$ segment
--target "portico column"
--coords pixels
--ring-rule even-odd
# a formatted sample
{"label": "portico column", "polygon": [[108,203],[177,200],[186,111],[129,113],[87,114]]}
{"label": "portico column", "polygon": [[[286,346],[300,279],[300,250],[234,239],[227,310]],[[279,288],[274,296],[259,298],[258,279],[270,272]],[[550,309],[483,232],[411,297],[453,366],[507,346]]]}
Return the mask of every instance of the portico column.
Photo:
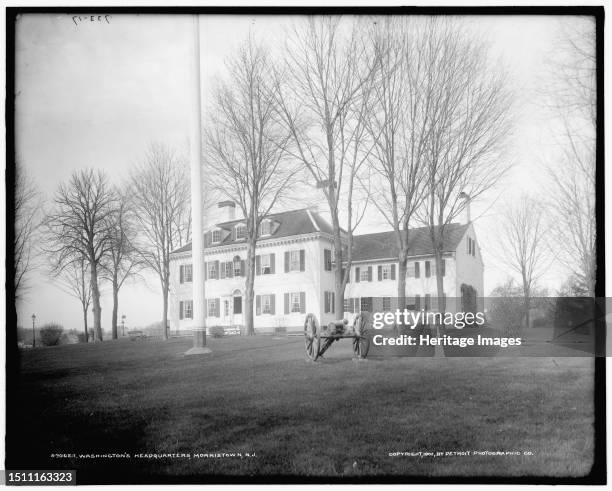
{"label": "portico column", "polygon": [[190,103],[190,136],[189,140],[190,150],[191,186],[191,205],[193,225],[192,246],[193,275],[192,279],[193,291],[193,346],[185,355],[211,353],[210,349],[206,347],[206,324],[204,304],[205,300],[204,265],[204,231],[202,198],[204,190],[202,180],[202,164],[201,115],[200,55],[199,16],[194,14],[192,21],[193,26],[190,81],[189,85]]}

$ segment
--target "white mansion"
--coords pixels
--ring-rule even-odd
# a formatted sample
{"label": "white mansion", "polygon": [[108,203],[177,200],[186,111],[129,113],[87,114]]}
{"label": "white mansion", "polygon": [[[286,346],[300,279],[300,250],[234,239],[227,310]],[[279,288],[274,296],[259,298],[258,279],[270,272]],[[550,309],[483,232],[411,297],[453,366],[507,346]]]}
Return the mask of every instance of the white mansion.
{"label": "white mansion", "polygon": [[[255,305],[255,332],[300,331],[307,313],[314,313],[321,323],[326,324],[344,315],[334,312],[334,276],[331,251],[333,242],[331,226],[317,212],[307,209],[270,214],[262,224],[256,250]],[[245,286],[245,262],[246,252],[244,220],[234,220],[234,202],[226,201],[219,204],[228,219],[205,232],[205,307],[207,328],[218,326],[234,330],[243,324],[243,294]],[[393,231],[355,236],[350,279],[346,289],[344,316],[350,319],[358,310],[379,311],[395,309],[397,305],[397,255]],[[483,289],[483,264],[472,223],[448,225],[443,251],[444,291],[446,297],[460,297],[466,285],[482,297]],[[436,309],[436,291],[435,262],[428,232],[424,227],[411,230],[411,243],[406,285],[407,302],[414,308]],[[171,273],[170,328],[174,332],[192,329],[192,282],[191,243],[171,253]]]}

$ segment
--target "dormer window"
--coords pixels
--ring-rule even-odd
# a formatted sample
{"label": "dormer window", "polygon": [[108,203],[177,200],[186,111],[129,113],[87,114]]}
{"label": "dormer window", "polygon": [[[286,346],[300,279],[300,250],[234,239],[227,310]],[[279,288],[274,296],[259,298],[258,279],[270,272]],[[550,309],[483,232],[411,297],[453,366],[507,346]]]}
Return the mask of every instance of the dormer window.
{"label": "dormer window", "polygon": [[260,227],[260,235],[262,236],[266,236],[271,234],[271,223],[269,220],[265,220],[261,222]]}
{"label": "dormer window", "polygon": [[212,243],[219,243],[221,240],[221,230],[213,230],[212,233]]}
{"label": "dormer window", "polygon": [[246,236],[246,226],[244,225],[237,225],[235,228],[236,240],[244,239]]}

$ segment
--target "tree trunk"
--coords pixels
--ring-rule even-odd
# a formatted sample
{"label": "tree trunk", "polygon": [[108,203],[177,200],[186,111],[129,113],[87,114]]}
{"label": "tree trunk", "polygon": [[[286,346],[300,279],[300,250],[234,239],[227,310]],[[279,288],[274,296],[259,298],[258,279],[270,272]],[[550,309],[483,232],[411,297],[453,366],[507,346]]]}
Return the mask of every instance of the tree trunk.
{"label": "tree trunk", "polygon": [[103,341],[103,337],[101,325],[101,315],[100,294],[98,285],[97,270],[97,266],[94,261],[90,261],[92,300],[92,308],[94,320],[94,341]]}
{"label": "tree trunk", "polygon": [[407,262],[408,257],[407,255],[407,251],[401,251],[399,255],[398,262],[398,286],[397,290],[398,302],[398,310],[403,311],[406,307],[406,284]]}
{"label": "tree trunk", "polygon": [[162,324],[163,334],[164,340],[168,340],[168,324],[167,320],[168,316],[168,303],[169,289],[169,285],[167,282],[162,286],[163,306],[163,315]]}
{"label": "tree trunk", "polygon": [[442,254],[440,248],[436,247],[434,252],[435,258],[436,280],[437,289],[438,305],[438,311],[443,314],[445,313],[445,307],[444,289],[443,278],[441,269],[442,259]]}
{"label": "tree trunk", "polygon": [[88,308],[87,306],[83,306],[83,317],[84,325],[85,343],[88,343],[88,320],[87,318]]}
{"label": "tree trunk", "polygon": [[113,280],[113,298],[112,321],[112,339],[118,339],[117,324],[118,302],[118,298],[119,286],[115,277]]}
{"label": "tree trunk", "polygon": [[254,290],[255,268],[255,242],[250,240],[247,246],[246,271],[245,293],[244,300],[244,319],[246,334],[250,336],[255,334],[254,325]]}
{"label": "tree trunk", "polygon": [[[340,227],[337,215],[332,216],[333,225],[334,245],[335,277],[335,311],[338,318],[344,318],[344,299],[345,287],[343,271],[343,262],[342,245],[340,233]],[[350,273],[350,264],[346,264],[346,268]]]}

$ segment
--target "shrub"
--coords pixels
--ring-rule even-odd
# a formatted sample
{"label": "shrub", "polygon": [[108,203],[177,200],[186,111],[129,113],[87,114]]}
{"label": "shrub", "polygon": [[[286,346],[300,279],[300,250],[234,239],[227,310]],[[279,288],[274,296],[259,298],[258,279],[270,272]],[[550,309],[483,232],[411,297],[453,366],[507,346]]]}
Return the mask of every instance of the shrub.
{"label": "shrub", "polygon": [[215,338],[223,337],[225,333],[224,328],[221,326],[214,326],[210,327],[210,335]]}
{"label": "shrub", "polygon": [[40,330],[40,336],[43,346],[54,346],[58,344],[60,340],[61,336],[63,332],[63,327],[56,323],[48,323],[43,326]]}

